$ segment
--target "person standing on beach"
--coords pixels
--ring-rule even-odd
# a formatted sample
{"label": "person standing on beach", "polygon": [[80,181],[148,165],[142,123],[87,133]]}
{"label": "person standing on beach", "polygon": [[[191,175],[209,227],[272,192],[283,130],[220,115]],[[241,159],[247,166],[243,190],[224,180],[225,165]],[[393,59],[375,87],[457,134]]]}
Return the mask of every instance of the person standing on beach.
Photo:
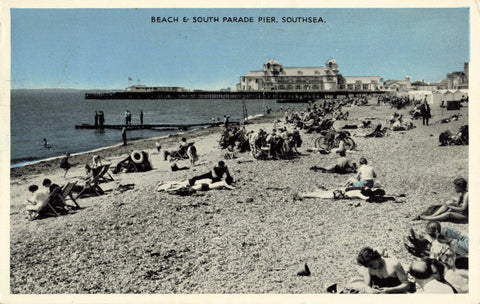
{"label": "person standing on beach", "polygon": [[66,152],[64,159],[63,157],[60,163],[60,168],[63,168],[65,170],[64,177],[65,177],[68,171],[72,166],[69,162],[68,160],[69,160],[70,153],[68,152]]}
{"label": "person standing on beach", "polygon": [[425,100],[420,110],[421,112],[423,123],[423,125],[427,125],[428,127],[429,118],[431,118],[431,111],[430,107],[427,102],[426,97]]}
{"label": "person standing on beach", "polygon": [[95,118],[94,116],[95,120],[94,119],[95,122],[95,127],[99,127],[98,126],[99,115],[97,111],[95,111]]}
{"label": "person standing on beach", "polygon": [[[125,120],[125,125],[128,125],[128,110],[126,110],[124,114]],[[123,132],[122,133],[123,135]]]}
{"label": "person standing on beach", "polygon": [[143,125],[143,112],[144,111],[140,110],[140,125]]}
{"label": "person standing on beach", "polygon": [[122,133],[123,145],[126,146],[127,144],[126,128],[127,127],[123,127],[122,129]]}

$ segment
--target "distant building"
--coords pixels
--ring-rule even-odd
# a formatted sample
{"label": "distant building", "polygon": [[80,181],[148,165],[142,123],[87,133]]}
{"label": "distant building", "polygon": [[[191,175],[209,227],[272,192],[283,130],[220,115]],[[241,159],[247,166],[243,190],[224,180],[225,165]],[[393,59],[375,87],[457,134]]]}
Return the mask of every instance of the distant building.
{"label": "distant building", "polygon": [[263,71],[251,71],[245,75],[240,77],[240,82],[237,86],[237,91],[327,91],[338,90],[338,83],[339,75],[338,66],[334,59],[329,59],[326,63],[324,67],[285,67],[277,61],[267,61],[263,66]]}
{"label": "distant building", "polygon": [[346,76],[339,78],[339,82],[338,89],[340,90],[355,91],[364,90],[373,91],[377,91],[384,90],[383,81],[382,76]]}
{"label": "distant building", "polygon": [[186,91],[184,87],[148,87],[144,85],[134,85],[129,87],[124,91],[131,92],[154,92],[158,91],[167,92],[184,92]]}
{"label": "distant building", "polygon": [[386,80],[384,84],[384,86],[385,90],[390,91],[407,91],[411,89],[412,85],[410,76],[406,76],[404,80]]}
{"label": "distant building", "polygon": [[464,66],[464,71],[454,72],[448,73],[447,76],[447,88],[450,89],[468,89],[469,75],[469,63],[465,61]]}

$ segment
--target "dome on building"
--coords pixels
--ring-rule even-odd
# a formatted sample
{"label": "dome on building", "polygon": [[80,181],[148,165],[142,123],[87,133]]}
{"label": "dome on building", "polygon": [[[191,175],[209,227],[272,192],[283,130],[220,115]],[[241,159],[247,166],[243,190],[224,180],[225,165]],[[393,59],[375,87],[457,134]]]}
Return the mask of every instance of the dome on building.
{"label": "dome on building", "polygon": [[332,58],[330,58],[326,63],[327,66],[329,63],[336,64],[336,60]]}
{"label": "dome on building", "polygon": [[270,64],[271,65],[279,65],[279,62],[275,60],[268,60],[264,65]]}

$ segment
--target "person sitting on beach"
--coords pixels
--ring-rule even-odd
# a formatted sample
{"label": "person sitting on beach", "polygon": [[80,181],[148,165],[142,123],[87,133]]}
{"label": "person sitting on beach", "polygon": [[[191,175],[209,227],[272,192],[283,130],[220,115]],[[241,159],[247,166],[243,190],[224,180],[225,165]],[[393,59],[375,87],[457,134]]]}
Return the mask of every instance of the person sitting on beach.
{"label": "person sitting on beach", "polygon": [[407,238],[409,242],[404,244],[410,253],[418,257],[422,257],[429,256],[436,259],[435,254],[431,255],[431,251],[432,243],[435,241],[446,244],[452,247],[457,257],[467,257],[469,252],[469,239],[467,235],[464,235],[452,228],[448,227],[442,227],[439,221],[431,220],[427,222],[425,230],[426,234],[425,235],[419,234],[418,236],[412,228],[410,234]]}
{"label": "person sitting on beach", "polygon": [[102,166],[102,160],[100,155],[94,155],[92,158],[92,168],[96,168]]}
{"label": "person sitting on beach", "polygon": [[188,143],[186,138],[184,137],[182,137],[180,142],[178,150],[173,150],[171,151],[165,150],[163,155],[164,157],[165,162],[166,161],[168,156],[173,157],[177,156],[178,155],[183,158],[188,158],[187,155],[187,149],[188,149],[190,144]]}
{"label": "person sitting on beach", "polygon": [[329,152],[333,153],[337,153],[346,152],[346,144],[345,139],[347,136],[345,132],[340,132],[337,137],[338,139],[338,147],[334,148]]}
{"label": "person sitting on beach", "polygon": [[42,183],[42,185],[48,189],[49,193],[52,193],[56,188],[60,188],[60,186],[56,184],[52,183],[51,179],[45,178]]}
{"label": "person sitting on beach", "polygon": [[417,285],[418,286],[416,291],[417,293],[436,294],[451,294],[456,293],[452,287],[443,279],[440,268],[442,267],[439,263],[434,260],[429,259],[423,260],[416,261],[411,264],[409,268],[409,274],[414,278]]}
{"label": "person sitting on beach", "polygon": [[458,197],[451,201],[447,202],[442,205],[435,205],[431,206],[424,212],[415,218],[413,220],[428,220],[447,221],[462,222],[468,223],[468,198],[467,181],[463,178],[455,178],[454,183],[455,189],[458,194]]}
{"label": "person sitting on beach", "polygon": [[149,160],[149,156],[147,152],[143,151],[132,151],[126,158],[119,162],[116,166],[112,171],[115,175],[116,174],[122,171],[127,172],[143,172],[147,171],[152,170],[152,167]]}
{"label": "person sitting on beach", "polygon": [[363,267],[362,272],[364,280],[365,293],[405,293],[408,289],[410,285],[408,281],[407,276],[401,264],[397,259],[393,258],[382,257],[378,251],[368,247],[364,247],[360,251],[357,257],[357,263]]}
{"label": "person sitting on beach", "polygon": [[233,179],[229,172],[229,170],[224,161],[219,161],[217,165],[213,166],[212,170],[207,173],[197,176],[193,177],[189,179],[189,183],[192,187],[193,186],[197,180],[208,179],[212,180],[213,183],[217,182],[222,180],[223,176],[225,176],[225,180],[227,184],[231,184],[233,181]]}
{"label": "person sitting on beach", "polygon": [[50,195],[48,189],[42,190],[41,191],[37,185],[30,185],[28,189],[29,192],[31,192],[31,198],[27,198],[27,202],[29,203],[26,207],[27,210],[29,215],[29,219],[32,220],[37,219],[40,214],[42,210],[46,207],[49,196]]}
{"label": "person sitting on beach", "polygon": [[356,173],[357,166],[356,164],[346,157],[346,151],[342,151],[338,153],[340,157],[337,160],[336,164],[334,164],[324,167],[320,167],[314,166],[309,169],[316,171],[320,171],[324,173],[336,173],[343,174],[352,173]]}
{"label": "person sitting on beach", "polygon": [[377,176],[372,166],[368,165],[366,158],[362,157],[359,159],[360,166],[357,171],[356,177],[355,178],[351,178],[347,181],[346,185],[352,185],[355,187],[367,187],[371,188],[374,186],[375,180]]}

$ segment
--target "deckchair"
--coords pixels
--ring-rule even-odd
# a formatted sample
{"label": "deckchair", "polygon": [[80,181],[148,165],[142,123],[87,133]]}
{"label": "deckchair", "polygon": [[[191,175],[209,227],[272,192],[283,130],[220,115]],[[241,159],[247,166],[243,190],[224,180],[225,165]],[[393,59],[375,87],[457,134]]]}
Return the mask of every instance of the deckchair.
{"label": "deckchair", "polygon": [[[61,189],[59,188],[55,188],[50,194],[43,208],[38,211],[38,214],[52,214],[56,216],[60,215],[59,214],[58,210],[59,211],[67,213],[68,212],[63,204],[63,201],[61,197]],[[62,202],[61,205],[57,203]]]}
{"label": "deckchair", "polygon": [[108,171],[110,167],[110,164],[105,165],[101,166],[101,169],[98,174],[99,176],[99,182],[105,182],[114,181],[113,177],[112,177]]}
{"label": "deckchair", "polygon": [[100,178],[102,174],[101,173],[103,172],[101,172],[98,174],[90,180],[87,180],[84,187],[79,193],[76,198],[77,199],[88,194],[93,194],[97,196],[103,195],[104,193],[103,189],[98,185],[99,183],[99,178]]}
{"label": "deckchair", "polygon": [[136,163],[132,161],[129,161],[129,163],[126,169],[127,172],[139,172],[139,168],[138,168]]}
{"label": "deckchair", "polygon": [[66,185],[62,187],[62,191],[61,196],[63,202],[66,206],[66,200],[69,198],[73,201],[77,208],[81,208],[80,207],[74,198],[72,194],[72,191],[77,182],[70,182],[66,184]]}

